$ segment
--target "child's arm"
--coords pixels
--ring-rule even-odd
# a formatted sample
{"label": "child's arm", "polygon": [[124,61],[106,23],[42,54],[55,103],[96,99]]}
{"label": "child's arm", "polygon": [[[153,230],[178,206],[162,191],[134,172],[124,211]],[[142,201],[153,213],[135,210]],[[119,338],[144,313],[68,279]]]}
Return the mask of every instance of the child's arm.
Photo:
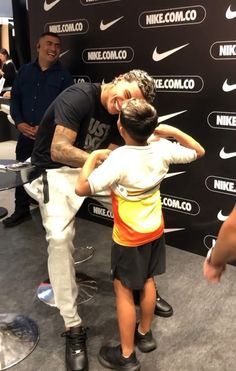
{"label": "child's arm", "polygon": [[80,172],[79,176],[77,180],[75,189],[75,193],[80,196],[86,196],[91,195],[91,190],[90,185],[88,181],[89,176],[95,168],[101,164],[109,155],[111,151],[107,149],[101,149],[103,150],[98,150],[94,151],[90,154]]}
{"label": "child's arm", "polygon": [[171,137],[172,137],[183,146],[195,150],[197,154],[197,158],[204,156],[205,152],[204,148],[193,138],[179,129],[172,126],[167,125],[163,124],[160,124],[154,131],[154,138],[158,139],[158,137],[164,138]]}

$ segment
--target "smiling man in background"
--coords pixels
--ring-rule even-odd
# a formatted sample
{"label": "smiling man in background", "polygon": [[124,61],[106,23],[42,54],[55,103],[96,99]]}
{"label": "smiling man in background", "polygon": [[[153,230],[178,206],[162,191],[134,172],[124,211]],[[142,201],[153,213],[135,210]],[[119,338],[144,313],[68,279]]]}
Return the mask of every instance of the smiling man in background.
{"label": "smiling man in background", "polygon": [[[23,65],[19,71],[15,80],[12,90],[10,108],[11,115],[20,134],[17,142],[16,151],[16,160],[20,161],[24,161],[31,156],[39,124],[45,111],[51,103],[64,89],[73,84],[73,79],[69,72],[65,69],[59,61],[61,46],[59,35],[50,32],[46,32],[41,35],[38,41],[37,46],[38,57],[34,62]],[[32,200],[22,187],[16,187],[15,194],[15,211],[11,216],[3,220],[3,225],[7,228],[13,227],[31,218],[30,209],[30,204]]]}

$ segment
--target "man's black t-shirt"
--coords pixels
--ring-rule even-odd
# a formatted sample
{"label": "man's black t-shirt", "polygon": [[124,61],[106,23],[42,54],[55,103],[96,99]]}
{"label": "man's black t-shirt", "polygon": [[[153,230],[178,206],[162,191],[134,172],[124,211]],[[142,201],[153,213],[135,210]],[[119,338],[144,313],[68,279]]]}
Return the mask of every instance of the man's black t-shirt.
{"label": "man's black t-shirt", "polygon": [[101,148],[105,148],[112,143],[119,146],[123,144],[123,140],[120,135],[117,128],[118,115],[110,115],[106,110],[101,103],[101,84],[79,83],[71,86],[62,92],[47,109],[43,117],[39,127],[31,159],[32,163],[43,168],[58,168],[66,165],[52,161],[50,154],[50,148],[56,125],[58,124],[77,132],[77,137],[74,146],[89,152]]}

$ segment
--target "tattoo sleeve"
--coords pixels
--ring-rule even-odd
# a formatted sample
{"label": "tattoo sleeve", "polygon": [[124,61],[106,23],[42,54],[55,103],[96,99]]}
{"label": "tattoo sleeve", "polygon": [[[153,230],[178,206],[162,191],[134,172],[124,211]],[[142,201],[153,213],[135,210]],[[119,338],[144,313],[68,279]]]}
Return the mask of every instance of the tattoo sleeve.
{"label": "tattoo sleeve", "polygon": [[87,158],[89,154],[86,152],[74,146],[75,141],[77,136],[76,132],[70,129],[64,127],[60,125],[57,125],[55,131],[51,146],[51,157],[53,161],[57,162],[74,167],[82,167]]}

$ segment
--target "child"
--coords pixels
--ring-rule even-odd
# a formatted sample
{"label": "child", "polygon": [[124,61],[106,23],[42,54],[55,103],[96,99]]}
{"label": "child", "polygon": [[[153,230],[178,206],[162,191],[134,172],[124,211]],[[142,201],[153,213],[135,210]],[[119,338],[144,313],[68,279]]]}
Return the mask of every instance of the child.
{"label": "child", "polygon": [[[121,345],[115,347],[103,345],[97,358],[104,367],[133,371],[140,370],[140,364],[135,355],[134,348],[134,342],[142,352],[148,352],[156,349],[156,342],[152,335],[151,326],[155,308],[156,292],[153,278],[157,273],[158,260],[164,243],[164,225],[161,207],[160,188],[161,182],[165,176],[171,163],[188,163],[204,155],[205,151],[200,144],[191,137],[178,129],[167,125],[159,125],[156,129],[157,119],[157,111],[147,101],[133,98],[125,101],[122,106],[117,125],[120,133],[125,141],[125,145],[111,152],[107,150],[99,150],[92,152],[82,168],[76,186],[76,192],[79,196],[92,195],[104,190],[111,189],[112,204],[114,216],[113,239],[111,258],[111,272],[116,298],[117,313]],[[140,302],[141,316],[140,321],[136,324],[136,311],[133,296],[133,289],[140,290]],[[170,142],[164,137],[174,137],[180,144]],[[148,143],[148,138],[152,135],[155,141]]]}

